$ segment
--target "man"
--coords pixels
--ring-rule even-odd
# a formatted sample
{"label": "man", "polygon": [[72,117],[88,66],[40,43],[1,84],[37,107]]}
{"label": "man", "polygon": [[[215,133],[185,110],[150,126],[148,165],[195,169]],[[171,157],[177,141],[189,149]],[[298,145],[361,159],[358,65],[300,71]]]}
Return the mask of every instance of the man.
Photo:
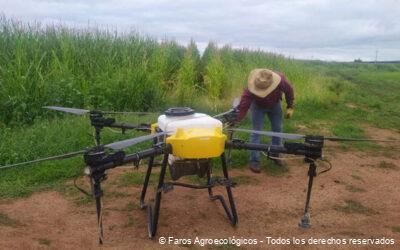
{"label": "man", "polygon": [[[271,128],[273,132],[282,132],[282,110],[281,106],[282,94],[284,92],[287,106],[285,118],[291,118],[294,111],[294,94],[293,87],[283,74],[267,69],[255,69],[250,72],[247,84],[247,88],[243,92],[240,103],[238,107],[239,113],[237,121],[241,121],[245,116],[249,108],[251,107],[252,117],[252,122],[253,130],[262,130],[264,126],[264,117],[267,115],[271,124]],[[251,151],[249,167],[254,173],[261,173],[260,162],[260,151]],[[277,137],[272,137],[272,145],[278,146],[282,146],[281,138]],[[251,143],[260,143],[260,135],[256,134],[252,134],[251,139]],[[275,161],[280,165],[280,161]]]}

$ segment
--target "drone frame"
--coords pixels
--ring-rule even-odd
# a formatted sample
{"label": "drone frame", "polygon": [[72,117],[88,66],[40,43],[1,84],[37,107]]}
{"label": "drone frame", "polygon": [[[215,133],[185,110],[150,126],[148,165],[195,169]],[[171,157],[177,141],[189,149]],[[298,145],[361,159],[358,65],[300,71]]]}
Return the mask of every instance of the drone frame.
{"label": "drone frame", "polygon": [[[99,229],[99,243],[103,243],[102,208],[101,199],[103,195],[101,184],[106,178],[106,171],[130,162],[137,166],[141,159],[149,158],[148,165],[140,197],[140,209],[147,208],[148,224],[148,235],[151,239],[156,235],[162,196],[162,192],[170,191],[174,186],[178,186],[196,189],[208,189],[209,200],[219,200],[231,224],[235,226],[238,221],[236,207],[231,188],[235,185],[230,178],[228,172],[231,150],[253,150],[262,151],[271,154],[288,154],[304,156],[305,162],[309,164],[308,174],[308,185],[304,213],[299,223],[300,228],[307,228],[311,227],[309,209],[314,178],[318,175],[316,161],[322,158],[322,149],[324,145],[324,140],[364,141],[368,140],[377,141],[385,141],[385,140],[344,138],[278,133],[263,131],[254,131],[242,129],[228,129],[228,138],[225,142],[225,148],[228,152],[228,158],[224,152],[220,155],[223,177],[218,179],[212,179],[212,165],[208,166],[206,171],[207,185],[194,185],[177,182],[166,182],[165,178],[169,155],[172,154],[172,145],[160,140],[160,136],[169,134],[166,132],[162,132],[105,145],[100,145],[100,132],[103,127],[112,127],[124,129],[136,129],[144,131],[151,130],[146,126],[142,127],[123,123],[116,123],[114,118],[105,118],[101,111],[90,111],[91,122],[96,131],[96,141],[98,145],[88,150],[83,150],[59,156],[49,157],[27,162],[0,167],[1,168],[16,166],[48,160],[65,158],[74,156],[78,154],[84,154],[84,161],[88,167],[92,193],[96,203],[96,211]],[[280,136],[287,139],[304,139],[304,142],[285,142],[283,146],[275,146],[257,143],[251,143],[232,138],[235,131],[258,133],[270,136]],[[154,164],[155,157],[163,154],[163,159],[154,201],[154,206],[145,202],[150,177]],[[127,155],[122,149],[153,138],[153,144],[150,148]],[[229,206],[222,195],[214,195],[212,189],[217,185],[225,186],[229,202]],[[221,115],[227,124],[234,125],[235,117],[231,115],[236,111],[233,108],[230,112],[226,112]],[[108,149],[116,150],[111,153]],[[392,142],[397,140],[386,140]]]}
{"label": "drone frame", "polygon": [[[224,151],[220,156],[222,167],[224,177],[216,180],[212,178],[211,165],[207,170],[207,185],[194,185],[177,182],[165,182],[166,170],[168,166],[168,157],[172,152],[172,145],[162,142],[158,143],[155,137],[152,147],[126,156],[122,150],[108,155],[101,147],[97,147],[93,150],[87,152],[84,156],[85,161],[90,170],[90,175],[93,185],[93,195],[96,200],[96,207],[99,226],[99,240],[101,244],[102,242],[101,198],[103,194],[101,187],[101,182],[106,179],[106,170],[120,166],[120,165],[139,161],[145,158],[149,158],[147,171],[145,176],[140,198],[140,208],[143,209],[147,208],[148,220],[148,234],[149,238],[153,238],[156,234],[160,211],[162,192],[169,192],[174,186],[178,186],[197,189],[208,189],[209,199],[220,201],[230,222],[234,226],[238,223],[238,218],[236,207],[231,188],[235,185],[229,177],[227,165],[227,161]],[[283,147],[276,147],[264,144],[249,143],[242,140],[235,139],[226,141],[225,146],[226,149],[246,150],[255,150],[267,152],[269,154],[283,153],[304,156],[305,161],[309,163],[307,196],[304,210],[304,214],[300,221],[299,226],[303,228],[308,228],[311,226],[310,221],[310,215],[309,211],[313,181],[317,174],[315,161],[322,157],[323,136],[306,136],[304,143],[294,142],[285,142]],[[150,177],[154,164],[154,158],[159,155],[163,155],[163,159],[155,195],[154,206],[146,203],[145,199]],[[229,203],[229,207],[222,195],[214,195],[212,188],[217,185],[225,186]]]}
{"label": "drone frame", "polygon": [[[208,189],[209,199],[220,201],[229,220],[233,226],[237,224],[238,220],[237,211],[231,188],[234,184],[229,177],[226,160],[225,153],[220,156],[224,177],[217,180],[212,179],[211,165],[207,170],[207,185],[193,185],[176,182],[165,182],[165,176],[168,165],[168,157],[172,150],[171,145],[163,142],[153,144],[152,148],[137,152],[126,156],[123,151],[118,151],[108,156],[101,147],[97,147],[93,150],[87,152],[84,156],[85,161],[89,168],[92,185],[92,192],[93,196],[96,200],[97,217],[99,226],[99,242],[102,243],[103,230],[102,230],[101,207],[101,198],[103,194],[100,183],[106,179],[106,170],[117,167],[122,164],[137,162],[145,158],[149,158],[148,166],[140,198],[140,205],[141,209],[147,208],[148,216],[148,232],[149,238],[153,238],[157,231],[162,193],[171,190],[173,186],[178,186],[197,189]],[[145,203],[145,197],[154,164],[154,158],[159,155],[163,155],[163,159],[159,178],[155,196],[154,208],[149,204]],[[229,202],[229,207],[222,195],[214,195],[212,188],[217,185],[221,185],[226,187],[227,194]]]}

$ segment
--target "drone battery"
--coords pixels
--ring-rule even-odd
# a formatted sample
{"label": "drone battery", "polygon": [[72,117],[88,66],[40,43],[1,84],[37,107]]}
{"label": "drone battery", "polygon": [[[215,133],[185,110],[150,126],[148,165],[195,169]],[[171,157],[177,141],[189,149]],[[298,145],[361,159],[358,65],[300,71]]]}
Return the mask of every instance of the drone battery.
{"label": "drone battery", "polygon": [[183,176],[194,175],[196,175],[201,178],[204,177],[207,172],[207,171],[211,166],[211,160],[209,159],[198,159],[194,160],[176,160],[171,164],[169,165],[170,173],[172,180],[176,181],[177,180]]}

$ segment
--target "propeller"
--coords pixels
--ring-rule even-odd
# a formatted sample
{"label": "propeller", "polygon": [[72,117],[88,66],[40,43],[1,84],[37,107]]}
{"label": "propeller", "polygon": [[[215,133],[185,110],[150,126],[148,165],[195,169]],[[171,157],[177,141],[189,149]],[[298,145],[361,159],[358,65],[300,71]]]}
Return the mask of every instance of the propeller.
{"label": "propeller", "polygon": [[164,136],[168,134],[168,132],[161,132],[153,134],[152,134],[134,138],[116,142],[108,144],[103,147],[108,148],[115,150],[118,150],[129,147],[130,146],[135,145],[141,142],[147,141],[160,136]]}
{"label": "propeller", "polygon": [[[63,107],[55,106],[44,106],[43,108],[70,113],[77,115],[84,115],[91,112],[91,110],[74,108]],[[144,115],[155,114],[157,113],[149,112],[141,112],[119,111],[99,111],[101,110],[97,111],[100,112],[104,114],[129,114]]]}
{"label": "propeller", "polygon": [[[118,150],[126,148],[137,144],[160,136],[164,136],[168,134],[168,132],[159,132],[161,133],[157,133],[149,135],[142,136],[134,138],[116,142],[104,145],[104,148],[112,149],[114,150]],[[85,149],[83,150],[77,151],[60,155],[41,158],[30,161],[22,162],[9,165],[0,166],[0,169],[2,169],[21,166],[24,165],[37,163],[50,160],[65,159],[73,157],[82,154],[84,154],[89,151],[89,149]]]}
{"label": "propeller", "polygon": [[305,135],[297,134],[282,133],[278,132],[266,131],[260,131],[244,129],[236,128],[231,128],[233,129],[228,129],[230,130],[240,132],[252,133],[257,134],[269,136],[274,137],[279,137],[285,139],[300,139],[305,138]]}
{"label": "propeller", "polygon": [[[298,134],[284,133],[268,131],[260,131],[245,129],[235,128],[233,128],[228,130],[240,132],[251,133],[269,136],[274,137],[279,137],[285,139],[300,139],[308,137],[306,135]],[[359,138],[355,138],[335,137],[324,137],[323,136],[324,140],[335,141],[365,141],[386,142],[400,142],[400,140],[393,140],[377,139]]]}
{"label": "propeller", "polygon": [[236,97],[236,99],[235,97],[232,104],[232,108],[237,108],[239,106],[240,102],[240,98]]}
{"label": "propeller", "polygon": [[240,103],[240,98],[235,98],[232,103],[232,108],[229,110],[225,112],[221,113],[218,114],[213,116],[213,118],[216,118],[221,117],[225,115],[229,114],[236,110]]}

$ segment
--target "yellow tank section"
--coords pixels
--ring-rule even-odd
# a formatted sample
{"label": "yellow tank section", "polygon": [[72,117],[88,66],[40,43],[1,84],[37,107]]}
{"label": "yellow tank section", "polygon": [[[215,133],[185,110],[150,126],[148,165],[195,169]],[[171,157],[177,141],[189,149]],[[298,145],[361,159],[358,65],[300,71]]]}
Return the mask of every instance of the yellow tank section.
{"label": "yellow tank section", "polygon": [[172,145],[172,153],[173,155],[181,158],[190,159],[211,158],[220,156],[223,152],[225,148],[226,135],[223,134],[221,128],[217,127],[213,129],[207,128],[178,128],[175,134],[167,138],[166,137],[166,142]]}
{"label": "yellow tank section", "polygon": [[152,134],[156,133],[156,130],[158,126],[158,123],[155,123],[151,124],[151,128],[150,126],[151,132]]}

